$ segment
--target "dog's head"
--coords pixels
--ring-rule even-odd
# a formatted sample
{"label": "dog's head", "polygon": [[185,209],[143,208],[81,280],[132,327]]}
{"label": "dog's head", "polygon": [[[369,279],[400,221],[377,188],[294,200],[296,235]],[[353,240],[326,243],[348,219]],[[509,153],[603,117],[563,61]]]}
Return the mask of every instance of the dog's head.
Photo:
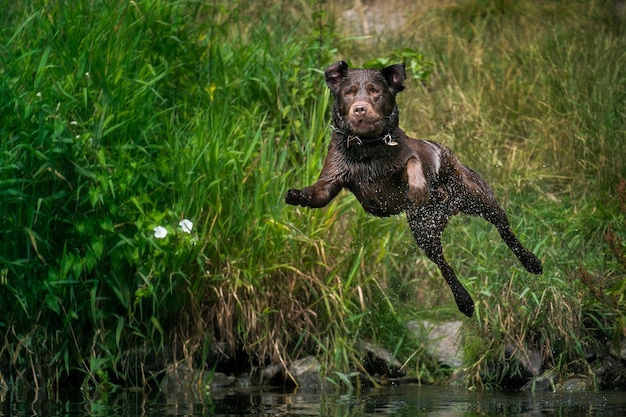
{"label": "dog's head", "polygon": [[354,135],[365,139],[379,137],[398,125],[398,111],[395,99],[396,94],[404,89],[404,83],[406,76],[404,64],[391,65],[380,70],[366,69],[348,69],[348,64],[342,60],[326,68],[325,73],[326,82],[335,97],[333,112],[333,118],[336,128],[349,135]]}

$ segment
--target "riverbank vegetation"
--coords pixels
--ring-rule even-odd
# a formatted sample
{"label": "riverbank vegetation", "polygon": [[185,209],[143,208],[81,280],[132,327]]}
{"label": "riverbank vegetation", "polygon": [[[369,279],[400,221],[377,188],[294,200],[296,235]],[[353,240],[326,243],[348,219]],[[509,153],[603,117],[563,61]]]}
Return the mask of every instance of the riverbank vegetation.
{"label": "riverbank vegetation", "polygon": [[[456,217],[444,236],[446,255],[476,300],[476,316],[464,323],[468,386],[497,386],[512,370],[503,365],[506,345],[528,346],[542,353],[544,366],[554,366],[562,373],[591,373],[589,358],[624,338],[626,300],[626,39],[619,1],[435,1],[336,6],[322,1],[284,1],[261,7],[256,2],[150,1],[77,1],[70,4],[31,0],[21,3],[4,3],[0,36],[0,346],[0,384],[54,390],[60,385],[141,386],[157,384],[168,364],[183,363],[209,371],[223,367],[237,372],[271,363],[284,365],[310,353],[318,356],[328,377],[337,382],[359,368],[358,340],[368,339],[386,347],[427,383],[441,375],[403,324],[412,317],[461,318],[437,269],[417,250],[403,216],[383,220],[366,215],[347,192],[323,210],[296,209],[282,203],[286,189],[311,183],[319,172],[329,137],[329,96],[320,70],[340,58],[354,66],[406,60],[409,70],[408,88],[399,97],[402,127],[414,136],[441,141],[489,180],[523,242],[544,260],[543,276],[526,274],[490,226],[479,220]],[[394,26],[374,26],[378,14]]]}

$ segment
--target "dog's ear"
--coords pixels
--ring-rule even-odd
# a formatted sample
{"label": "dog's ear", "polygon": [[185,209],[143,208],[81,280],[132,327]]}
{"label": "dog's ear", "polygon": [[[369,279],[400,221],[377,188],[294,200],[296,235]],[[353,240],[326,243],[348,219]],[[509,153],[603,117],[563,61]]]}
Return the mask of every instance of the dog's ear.
{"label": "dog's ear", "polygon": [[391,91],[394,95],[401,91],[405,88],[403,84],[406,78],[405,65],[404,63],[389,66],[382,69],[381,71]]}
{"label": "dog's ear", "polygon": [[340,61],[326,68],[325,73],[325,77],[326,83],[330,90],[335,94],[339,91],[342,79],[344,78],[347,73],[348,69],[348,64],[344,61]]}

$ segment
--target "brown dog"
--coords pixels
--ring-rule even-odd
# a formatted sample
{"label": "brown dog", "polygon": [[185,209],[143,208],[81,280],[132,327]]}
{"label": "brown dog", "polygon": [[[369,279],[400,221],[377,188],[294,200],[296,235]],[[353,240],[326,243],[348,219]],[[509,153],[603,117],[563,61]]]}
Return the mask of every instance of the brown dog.
{"label": "brown dog", "polygon": [[542,274],[542,265],[538,258],[523,246],[511,230],[506,214],[498,204],[491,189],[479,174],[462,164],[450,150],[434,142],[409,138],[400,127],[395,95],[404,89],[405,69],[403,64],[392,65],[381,70],[361,69],[350,69],[343,60],[325,69],[326,82],[335,97],[332,117],[334,124],[329,150],[317,183],[305,188],[288,190],[285,197],[286,203],[314,208],[326,206],[343,188],[348,188],[356,197],[367,212],[380,217],[394,215],[405,211],[413,234],[419,246],[438,267],[450,287],[461,312],[471,317],[474,311],[473,300],[445,259],[442,250],[441,237],[449,218],[459,212],[480,216],[495,225],[504,241],[529,272]]}

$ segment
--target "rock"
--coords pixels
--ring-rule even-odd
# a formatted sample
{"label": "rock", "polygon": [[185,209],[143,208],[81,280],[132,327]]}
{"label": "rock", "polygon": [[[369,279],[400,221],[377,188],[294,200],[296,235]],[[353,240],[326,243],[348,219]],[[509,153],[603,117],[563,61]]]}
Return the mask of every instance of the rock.
{"label": "rock", "polygon": [[517,346],[509,344],[505,348],[505,357],[514,359],[520,365],[520,377],[524,378],[535,377],[541,375],[542,363],[542,358],[540,353],[529,349],[522,349]]}
{"label": "rock", "polygon": [[519,390],[525,392],[540,393],[545,393],[550,392],[555,390],[556,385],[559,375],[555,369],[550,369],[540,375],[533,378]]}
{"label": "rock", "polygon": [[255,369],[251,373],[250,379],[252,384],[257,386],[278,385],[282,385],[284,382],[284,369],[282,365],[278,364],[271,364],[271,365]]}
{"label": "rock", "polygon": [[420,321],[412,321],[407,324],[407,328],[420,339],[426,338],[425,345],[426,351],[433,357],[440,362],[452,368],[460,368],[463,364],[463,351],[461,345],[461,338],[460,329],[463,323],[460,321],[453,321],[436,324],[426,320]]}
{"label": "rock", "polygon": [[317,358],[313,356],[308,356],[306,357],[292,362],[288,369],[289,371],[288,376],[294,379],[294,383],[301,388],[313,389],[321,387],[321,366]]}
{"label": "rock", "polygon": [[404,25],[406,21],[404,14],[399,10],[389,10],[389,8],[384,7],[384,3],[377,4],[377,2],[364,2],[360,6],[356,6],[343,12],[342,17],[346,31],[352,35],[356,33],[367,35],[365,38],[375,38],[368,35],[379,35],[387,31],[392,31],[396,30]]}
{"label": "rock", "polygon": [[205,372],[205,374],[208,374],[209,384],[211,388],[222,387],[230,387],[235,385],[237,378],[233,376],[218,372],[213,373],[211,378],[211,372]]}
{"label": "rock", "polygon": [[185,364],[171,366],[166,370],[166,374],[161,383],[161,390],[168,392],[174,392],[182,390],[204,390],[219,387],[233,386],[236,382],[236,378],[222,373],[205,371],[193,369]]}
{"label": "rock", "polygon": [[243,375],[239,375],[236,379],[236,384],[234,384],[238,387],[247,388],[252,387],[253,385],[250,374],[241,374]]}
{"label": "rock", "polygon": [[366,341],[361,341],[360,346],[364,353],[363,364],[366,370],[372,375],[384,375],[392,378],[401,377],[407,374],[403,368],[403,364],[393,356],[390,352],[383,348]]}
{"label": "rock", "polygon": [[576,393],[587,392],[592,388],[592,384],[589,378],[585,377],[576,377],[567,380],[561,383],[556,385],[556,390],[560,392]]}
{"label": "rock", "polygon": [[607,355],[600,359],[599,359],[592,364],[592,373],[598,385],[598,388],[603,389],[618,387],[623,387],[626,380],[626,367],[623,361],[621,361],[613,355]]}

